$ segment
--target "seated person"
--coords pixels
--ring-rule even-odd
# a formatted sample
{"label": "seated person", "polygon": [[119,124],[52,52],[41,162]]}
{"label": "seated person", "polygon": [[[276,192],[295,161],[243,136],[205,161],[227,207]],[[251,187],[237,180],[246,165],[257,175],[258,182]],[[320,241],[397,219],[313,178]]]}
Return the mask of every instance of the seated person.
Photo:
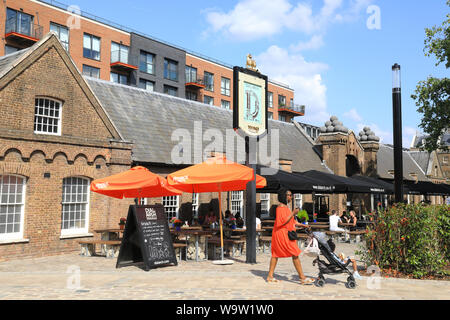
{"label": "seated person", "polygon": [[235,215],[236,222],[236,226],[239,228],[242,228],[244,226],[244,222],[241,216],[240,217],[240,212],[237,212]]}
{"label": "seated person", "polygon": [[260,216],[260,212],[256,212],[256,230],[262,229],[261,228],[261,223]]}
{"label": "seated person", "polygon": [[341,263],[346,264],[348,260],[350,260],[352,264],[353,268],[353,277],[356,279],[361,280],[362,278],[359,274],[357,270],[357,265],[355,259],[349,256],[347,258],[344,253],[341,252],[338,257],[341,262]]}
{"label": "seated person", "polygon": [[234,216],[232,214],[230,210],[226,210],[225,213],[224,221],[224,225],[231,227],[233,223],[233,221],[235,222]]}
{"label": "seated person", "polygon": [[356,214],[354,210],[351,210],[350,213],[350,219],[348,219],[348,223],[350,223],[353,225],[350,227],[350,231],[355,231],[356,229],[357,221]]}
{"label": "seated person", "polygon": [[329,217],[329,230],[332,231],[345,231],[345,229],[338,227],[338,223],[341,222],[342,222],[337,213],[336,210],[332,210],[332,212],[330,216]]}
{"label": "seated person", "polygon": [[206,225],[211,225],[213,223],[217,222],[217,219],[214,213],[214,210],[211,208],[206,216],[203,224]]}
{"label": "seated person", "polygon": [[349,219],[347,215],[347,212],[344,210],[340,216],[341,220],[345,223],[348,223],[349,221]]}

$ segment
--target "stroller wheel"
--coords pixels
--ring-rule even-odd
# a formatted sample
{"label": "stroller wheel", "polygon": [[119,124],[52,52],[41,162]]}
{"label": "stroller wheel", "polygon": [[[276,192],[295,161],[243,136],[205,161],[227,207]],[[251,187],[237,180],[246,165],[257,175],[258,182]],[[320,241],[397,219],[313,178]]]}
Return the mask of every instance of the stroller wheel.
{"label": "stroller wheel", "polygon": [[325,283],[325,280],[322,278],[318,278],[320,279],[316,279],[314,283],[317,287],[323,287]]}
{"label": "stroller wheel", "polygon": [[351,289],[355,289],[356,287],[356,282],[354,280],[351,280],[347,281],[346,285],[345,283],[346,288]]}

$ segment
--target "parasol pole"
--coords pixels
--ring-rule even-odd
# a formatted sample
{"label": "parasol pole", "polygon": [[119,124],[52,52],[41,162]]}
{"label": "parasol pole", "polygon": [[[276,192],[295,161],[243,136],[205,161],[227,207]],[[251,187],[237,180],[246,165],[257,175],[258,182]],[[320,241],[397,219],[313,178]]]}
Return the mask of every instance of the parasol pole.
{"label": "parasol pole", "polygon": [[222,218],[221,201],[221,185],[219,182],[218,186],[219,192],[219,210],[220,226],[221,244],[221,260],[224,260],[224,256],[223,241],[223,235]]}

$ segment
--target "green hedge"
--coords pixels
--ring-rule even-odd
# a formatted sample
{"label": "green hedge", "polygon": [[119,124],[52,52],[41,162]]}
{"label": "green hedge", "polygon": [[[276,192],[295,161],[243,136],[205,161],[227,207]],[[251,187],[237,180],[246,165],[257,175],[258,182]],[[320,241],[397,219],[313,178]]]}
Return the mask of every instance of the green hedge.
{"label": "green hedge", "polygon": [[366,230],[364,249],[358,252],[367,266],[376,265],[381,269],[389,269],[418,278],[426,276],[441,276],[446,274],[446,269],[449,263],[450,251],[450,206],[430,206],[421,204],[411,205],[400,204],[386,210],[378,212],[374,225]]}

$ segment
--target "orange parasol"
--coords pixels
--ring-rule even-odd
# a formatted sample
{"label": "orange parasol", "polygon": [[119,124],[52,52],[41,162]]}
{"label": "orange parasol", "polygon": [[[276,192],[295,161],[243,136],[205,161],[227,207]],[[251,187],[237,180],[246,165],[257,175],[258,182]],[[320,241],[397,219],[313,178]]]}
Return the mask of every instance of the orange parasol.
{"label": "orange parasol", "polygon": [[95,180],[91,182],[90,190],[101,194],[120,199],[127,198],[145,198],[167,196],[178,195],[182,194],[182,192],[168,185],[166,179],[158,175],[153,173],[144,167],[140,166],[136,166],[124,172],[107,177]]}
{"label": "orange parasol", "polygon": [[[222,156],[208,159],[204,162],[172,173],[167,176],[167,180],[170,185],[180,190],[191,193],[218,192],[219,196],[219,207],[222,261],[223,261],[223,236],[222,221],[221,198],[221,192],[228,191],[238,191],[246,189],[247,183],[255,179],[255,175],[253,169],[248,167],[231,161]],[[266,186],[266,179],[256,174],[256,188],[262,188]]]}

